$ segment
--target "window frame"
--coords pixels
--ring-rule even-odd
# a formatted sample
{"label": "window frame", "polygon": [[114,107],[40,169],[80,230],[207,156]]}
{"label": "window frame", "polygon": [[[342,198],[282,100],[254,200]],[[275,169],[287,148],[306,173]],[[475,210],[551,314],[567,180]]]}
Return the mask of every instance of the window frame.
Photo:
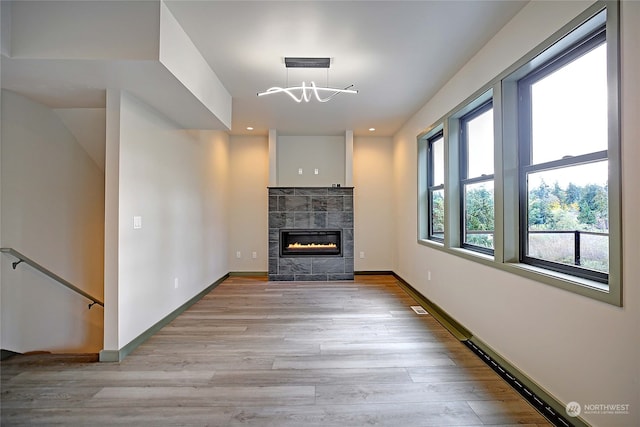
{"label": "window frame", "polygon": [[[470,250],[494,256],[494,249],[471,244],[465,241],[465,237],[467,233],[466,220],[466,185],[488,182],[493,182],[495,187],[494,177],[495,175],[495,166],[492,174],[473,177],[468,177],[469,143],[466,124],[488,111],[493,109],[493,99],[491,98],[460,117],[459,122],[460,135],[459,144],[459,168],[460,224],[460,247]],[[490,234],[495,234],[495,203],[494,206],[494,231]],[[492,147],[495,152],[495,135]]]}
{"label": "window frame", "polygon": [[[426,138],[427,156],[427,210],[428,214],[427,225],[427,239],[441,243],[444,243],[444,236],[446,228],[443,223],[443,229],[442,238],[434,234],[433,225],[433,192],[443,190],[443,199],[446,200],[446,193],[444,193],[445,186],[444,179],[442,184],[434,185],[434,156],[433,143],[441,140],[442,142],[443,156],[446,143],[444,136],[444,131],[441,129]],[[446,160],[444,160],[442,167],[445,176],[446,174]]]}
{"label": "window frame", "polygon": [[[619,3],[599,0],[578,14],[565,25],[433,123],[437,123],[417,135],[418,160],[418,244],[532,280],[613,305],[622,306],[622,231],[620,113],[620,63]],[[608,161],[609,165],[608,187],[609,231],[609,278],[608,283],[521,262],[520,255],[520,187],[518,136],[518,100],[517,81],[595,30],[603,22],[606,26],[607,60]],[[478,104],[489,92],[493,98],[494,118],[494,224],[494,256],[464,248],[461,244],[460,220],[461,212],[460,199],[459,118]],[[425,137],[432,135],[435,128],[444,129],[445,145],[445,240],[441,243],[427,239],[426,222],[427,210],[425,197],[427,164]]]}
{"label": "window frame", "polygon": [[519,197],[520,225],[520,262],[531,265],[604,283],[608,283],[608,273],[605,273],[534,257],[528,255],[529,236],[530,232],[528,222],[528,187],[527,176],[532,173],[559,169],[608,160],[608,150],[603,150],[555,160],[534,164],[531,157],[533,152],[531,129],[532,86],[537,82],[552,74],[574,60],[583,56],[600,46],[606,42],[606,29],[604,24],[588,35],[552,58],[547,62],[518,80],[518,115],[519,175],[520,193]]}

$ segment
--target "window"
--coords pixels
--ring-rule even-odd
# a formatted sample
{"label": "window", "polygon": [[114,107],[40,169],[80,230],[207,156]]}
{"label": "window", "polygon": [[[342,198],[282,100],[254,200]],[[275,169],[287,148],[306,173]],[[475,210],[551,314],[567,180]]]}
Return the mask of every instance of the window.
{"label": "window", "polygon": [[494,153],[493,108],[492,101],[488,101],[460,118],[460,149],[459,153],[460,165],[461,223],[461,246],[473,250],[493,254],[494,218]]}
{"label": "window", "polygon": [[609,261],[608,172],[607,61],[605,27],[601,26],[589,35],[554,57],[518,81],[520,216],[520,262],[607,283],[608,279]]}
{"label": "window", "polygon": [[615,2],[596,2],[548,39],[442,117],[426,132],[418,136],[418,242],[437,250],[615,305],[622,305],[622,258],[619,51],[619,4]]}
{"label": "window", "polygon": [[444,189],[444,164],[444,141],[443,132],[441,131],[427,139],[427,183],[428,191],[428,239],[439,241],[444,241],[444,200],[445,196]]}

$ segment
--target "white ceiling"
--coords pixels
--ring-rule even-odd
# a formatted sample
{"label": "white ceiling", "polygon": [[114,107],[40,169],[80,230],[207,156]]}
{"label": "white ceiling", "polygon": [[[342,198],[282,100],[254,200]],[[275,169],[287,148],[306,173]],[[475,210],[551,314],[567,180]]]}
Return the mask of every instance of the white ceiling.
{"label": "white ceiling", "polygon": [[[444,84],[526,4],[526,0],[492,1],[478,0],[456,1],[227,1],[165,1],[169,8],[233,98],[232,134],[266,134],[271,127],[284,135],[338,135],[351,128],[355,135],[370,135],[369,128],[376,127],[375,135],[390,136]],[[4,57],[2,67],[2,85],[37,99],[40,95],[45,104],[55,108],[104,107],[102,95],[94,74],[83,77],[81,63],[74,75],[75,90],[73,97],[65,96],[66,87],[46,80],[50,67],[61,67],[56,61],[17,61]],[[287,72],[282,59],[286,56],[332,57],[332,65],[329,71],[312,69],[289,69],[288,80],[290,85],[313,80],[319,85],[342,87],[352,84],[360,92],[356,95],[339,95],[327,103],[297,104],[283,94],[257,98],[256,93],[286,83]],[[82,101],[82,92],[76,89],[86,80],[86,100]],[[118,17],[110,16],[116,30]],[[256,128],[253,132],[246,131],[247,125]],[[25,72],[30,66],[38,71]],[[119,75],[127,70],[118,68]],[[102,72],[108,73],[109,65]]]}
{"label": "white ceiling", "polygon": [[[247,125],[262,131],[274,127],[280,134],[299,135],[343,134],[345,129],[353,129],[356,135],[368,134],[369,127],[375,127],[378,135],[392,135],[414,113],[503,26],[525,5],[524,1],[345,1],[259,2],[167,1],[169,7],[233,97],[233,133],[243,133]],[[333,63],[328,73],[330,86],[343,87],[354,83],[359,95],[339,95],[328,103],[297,104],[283,94],[257,98],[257,92],[285,84],[287,72],[282,60],[284,56],[319,57],[332,57]],[[318,84],[326,84],[326,70],[289,70],[289,84],[316,79]]]}

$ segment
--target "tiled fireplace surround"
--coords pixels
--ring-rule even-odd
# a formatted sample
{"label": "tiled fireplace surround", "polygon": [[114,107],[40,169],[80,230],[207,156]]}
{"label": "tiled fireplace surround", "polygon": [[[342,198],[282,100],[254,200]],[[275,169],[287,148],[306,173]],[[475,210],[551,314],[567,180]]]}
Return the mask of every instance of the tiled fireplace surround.
{"label": "tiled fireplace surround", "polygon": [[[354,280],[353,187],[272,187],[268,189],[269,199],[269,280],[278,281],[313,281]],[[342,241],[343,247],[342,256],[312,256],[280,257],[280,229],[342,229]]]}

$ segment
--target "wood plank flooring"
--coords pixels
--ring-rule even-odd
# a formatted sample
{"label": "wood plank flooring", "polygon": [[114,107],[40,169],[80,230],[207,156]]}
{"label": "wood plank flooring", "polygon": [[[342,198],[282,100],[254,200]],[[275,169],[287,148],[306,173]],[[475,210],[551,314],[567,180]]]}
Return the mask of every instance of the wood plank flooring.
{"label": "wood plank flooring", "polygon": [[28,363],[29,358],[17,357],[2,362],[1,425],[49,425],[82,426],[94,425],[311,427],[318,426],[507,426],[512,425],[549,426],[546,420],[486,365],[428,315],[416,315],[409,307],[417,304],[401,290],[392,276],[356,276],[355,282],[269,282],[260,278],[229,278],[133,352],[122,363]]}

